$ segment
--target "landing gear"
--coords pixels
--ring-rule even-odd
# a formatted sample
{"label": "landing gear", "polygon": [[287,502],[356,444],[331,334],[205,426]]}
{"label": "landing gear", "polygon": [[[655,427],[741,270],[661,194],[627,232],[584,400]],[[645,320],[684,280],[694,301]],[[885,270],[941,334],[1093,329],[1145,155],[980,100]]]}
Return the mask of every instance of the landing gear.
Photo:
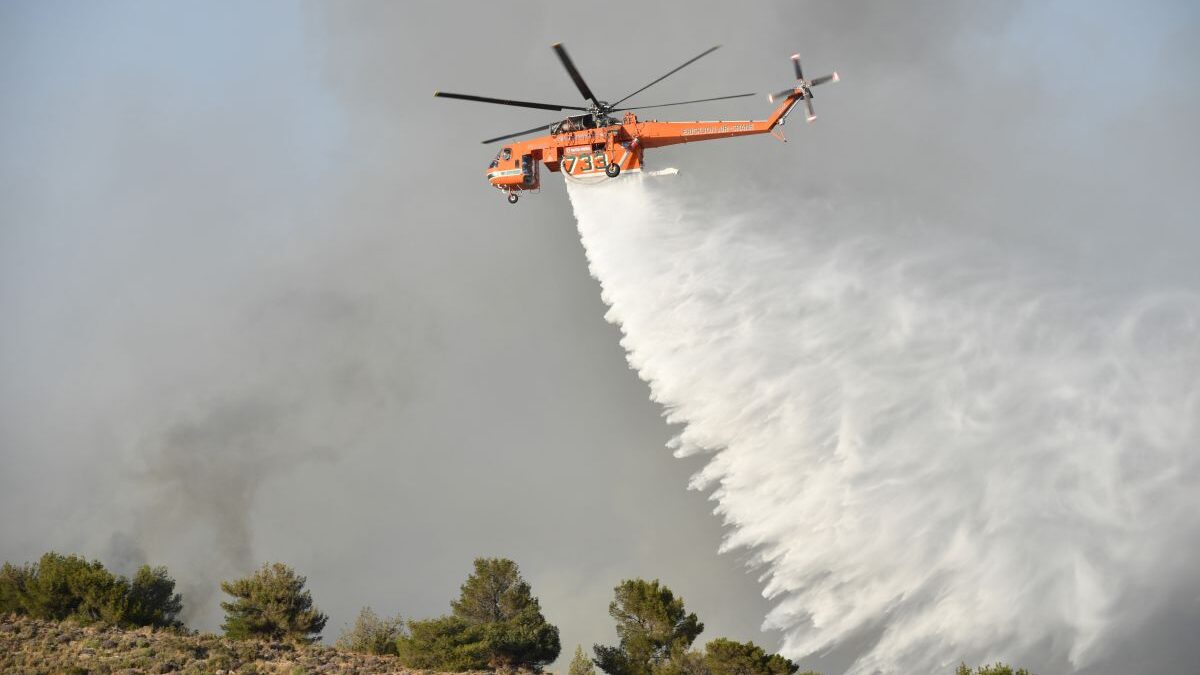
{"label": "landing gear", "polygon": [[514,193],[509,193],[507,199],[510,204],[516,204],[518,201],[518,195]]}
{"label": "landing gear", "polygon": [[609,163],[605,169],[606,175],[610,178],[615,178],[619,175],[621,170],[619,165],[613,163]]}

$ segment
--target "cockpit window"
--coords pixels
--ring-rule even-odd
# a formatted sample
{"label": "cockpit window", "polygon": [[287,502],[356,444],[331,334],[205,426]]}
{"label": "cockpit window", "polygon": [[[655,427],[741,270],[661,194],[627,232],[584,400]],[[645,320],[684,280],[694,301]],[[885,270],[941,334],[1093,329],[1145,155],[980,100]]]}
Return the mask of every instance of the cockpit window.
{"label": "cockpit window", "polygon": [[510,159],[512,155],[511,148],[503,148],[501,155],[502,159],[506,160]]}

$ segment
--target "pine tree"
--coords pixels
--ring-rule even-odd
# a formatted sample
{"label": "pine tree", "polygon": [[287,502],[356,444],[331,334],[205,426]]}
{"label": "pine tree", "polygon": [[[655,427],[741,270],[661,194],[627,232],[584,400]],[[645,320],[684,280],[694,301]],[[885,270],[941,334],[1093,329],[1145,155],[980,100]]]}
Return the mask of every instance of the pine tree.
{"label": "pine tree", "polygon": [[454,615],[470,624],[485,624],[511,620],[531,605],[537,607],[537,600],[532,597],[530,585],[521,578],[517,564],[513,560],[498,558],[477,558],[474,562],[474,572],[460,588],[460,598],[450,602]]}
{"label": "pine tree", "polygon": [[413,668],[441,670],[496,669],[524,669],[537,671],[558,657],[561,648],[558,629],[547,622],[541,612],[539,600],[532,595],[530,586],[521,577],[516,562],[499,558],[474,560],[474,571],[461,587],[459,598],[451,602],[452,615],[436,619],[408,622],[409,634],[397,641],[401,661]]}
{"label": "pine tree", "polygon": [[581,645],[577,645],[577,648],[569,665],[568,675],[596,675],[596,671],[592,660],[586,656]]}
{"label": "pine tree", "polygon": [[682,598],[676,598],[670,589],[660,584],[657,579],[650,582],[640,579],[622,581],[615,589],[615,598],[609,607],[609,613],[617,621],[618,646],[595,645],[595,663],[609,675],[651,675],[656,667],[660,666],[674,656],[684,653],[703,630],[703,625],[695,614],[686,612]]}
{"label": "pine tree", "polygon": [[222,627],[227,636],[237,639],[263,639],[286,640],[309,644],[317,640],[327,621],[327,616],[314,607],[310,592],[304,589],[306,578],[298,575],[289,567],[281,563],[267,564],[248,577],[221,583],[221,589],[235,599],[220,604],[227,614]]}
{"label": "pine tree", "polygon": [[474,561],[474,572],[461,587],[459,599],[451,603],[454,616],[469,625],[481,627],[487,648],[488,664],[493,668],[523,668],[537,670],[556,659],[561,649],[558,629],[546,621],[541,611],[538,599],[532,595],[530,585],[521,578],[517,564],[511,560],[499,558],[479,558]]}

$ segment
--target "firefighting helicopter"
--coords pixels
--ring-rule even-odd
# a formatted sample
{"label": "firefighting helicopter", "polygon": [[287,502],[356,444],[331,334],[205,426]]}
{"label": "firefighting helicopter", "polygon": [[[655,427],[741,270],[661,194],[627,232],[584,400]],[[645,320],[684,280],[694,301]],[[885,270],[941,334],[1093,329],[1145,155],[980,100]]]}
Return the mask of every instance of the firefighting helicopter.
{"label": "firefighting helicopter", "polygon": [[[809,80],[804,78],[799,54],[791,55],[797,85],[767,96],[770,102],[782,101],[766,120],[661,122],[654,120],[642,121],[631,111],[754,96],[750,93],[652,105],[621,108],[621,104],[719,48],[714,46],[615,102],[611,103],[596,98],[560,42],[551,46],[581,95],[591,104],[586,107],[522,101],[436,91],[435,97],[556,111],[569,110],[582,112],[551,123],[485,140],[484,144],[521,137],[541,131],[548,135],[504,145],[487,168],[487,178],[492,186],[505,193],[510,204],[517,204],[519,192],[540,189],[539,163],[544,163],[550,172],[563,172],[565,177],[576,180],[615,178],[623,172],[641,171],[644,150],[677,144],[767,133],[786,141],[780,129],[795,105],[802,100],[805,104],[807,121],[811,123],[817,119],[812,102],[812,86],[839,81],[837,72]],[[610,115],[624,111],[622,120]]]}

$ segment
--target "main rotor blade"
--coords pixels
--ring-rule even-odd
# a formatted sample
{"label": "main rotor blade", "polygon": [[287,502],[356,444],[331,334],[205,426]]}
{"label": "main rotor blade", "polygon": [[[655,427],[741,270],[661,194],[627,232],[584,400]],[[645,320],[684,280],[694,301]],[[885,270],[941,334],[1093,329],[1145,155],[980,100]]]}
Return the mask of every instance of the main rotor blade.
{"label": "main rotor blade", "polygon": [[624,97],[612,105],[615,107],[624,101],[656,84],[694,62],[719,48],[720,44],[710,48],[662,76],[630,94]]}
{"label": "main rotor blade", "polygon": [[435,91],[434,96],[455,99],[479,102],[530,108],[559,111],[564,109],[586,111],[587,109],[582,107],[543,103],[529,102],[495,98]]}
{"label": "main rotor blade", "polygon": [[555,43],[552,48],[560,60],[580,92],[585,99],[589,99],[598,107],[600,104],[574,65],[561,43]]}
{"label": "main rotor blade", "polygon": [[498,141],[521,136],[537,132],[544,132],[549,133],[549,129],[552,123],[547,123],[531,129],[506,135],[489,139],[482,141],[482,144],[489,144]]}
{"label": "main rotor blade", "polygon": [[742,94],[718,97],[695,100],[645,106],[641,106],[626,108],[620,108],[609,111],[611,112],[617,112],[629,110],[640,110],[650,108],[664,107],[704,102],[755,96],[757,94],[751,93]]}

